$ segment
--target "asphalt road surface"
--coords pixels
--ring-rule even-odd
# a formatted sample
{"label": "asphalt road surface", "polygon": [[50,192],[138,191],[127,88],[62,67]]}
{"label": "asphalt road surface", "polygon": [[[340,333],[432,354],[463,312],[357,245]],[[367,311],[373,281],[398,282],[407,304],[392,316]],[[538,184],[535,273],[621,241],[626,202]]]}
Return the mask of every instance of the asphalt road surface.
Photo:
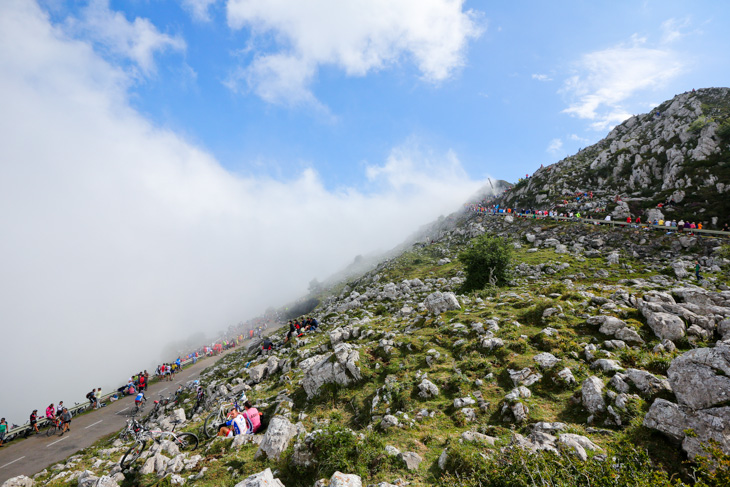
{"label": "asphalt road surface", "polygon": [[[70,431],[61,436],[57,434],[48,438],[43,428],[40,433],[23,440],[16,439],[0,448],[0,484],[10,478],[20,475],[25,475],[29,477],[93,444],[102,437],[121,430],[128,418],[127,414],[134,405],[133,396],[127,396],[113,403],[107,402],[107,406],[81,416],[74,417],[70,427]],[[210,358],[202,360],[178,373],[174,381],[162,381],[149,385],[147,394],[148,402],[144,412],[149,412],[155,399],[162,393],[167,396],[175,391],[180,383],[184,384],[189,380],[197,378],[202,370],[212,365],[227,354],[240,348],[236,347],[227,351],[211,360]],[[247,346],[246,342],[240,346]]]}

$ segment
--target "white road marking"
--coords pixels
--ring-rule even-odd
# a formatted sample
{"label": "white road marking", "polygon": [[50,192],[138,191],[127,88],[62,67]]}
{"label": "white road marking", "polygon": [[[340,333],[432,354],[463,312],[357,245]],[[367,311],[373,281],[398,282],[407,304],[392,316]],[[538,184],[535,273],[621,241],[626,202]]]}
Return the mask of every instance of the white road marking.
{"label": "white road marking", "polygon": [[160,393],[163,392],[169,388],[170,387],[167,387],[159,391]]}
{"label": "white road marking", "polygon": [[100,423],[104,421],[102,420],[100,420],[92,424],[87,426],[87,427],[84,428],[87,429]]}
{"label": "white road marking", "polygon": [[25,458],[25,456],[23,456],[6,464],[2,466],[0,466],[0,469],[4,468],[8,466]]}
{"label": "white road marking", "polygon": [[54,442],[47,445],[45,446],[48,447],[54,445],[59,442],[68,439],[68,437],[64,438],[62,438]]}
{"label": "white road marking", "polygon": [[118,414],[124,411],[125,411],[130,408],[129,406],[127,407],[122,409],[117,412],[116,414]]}

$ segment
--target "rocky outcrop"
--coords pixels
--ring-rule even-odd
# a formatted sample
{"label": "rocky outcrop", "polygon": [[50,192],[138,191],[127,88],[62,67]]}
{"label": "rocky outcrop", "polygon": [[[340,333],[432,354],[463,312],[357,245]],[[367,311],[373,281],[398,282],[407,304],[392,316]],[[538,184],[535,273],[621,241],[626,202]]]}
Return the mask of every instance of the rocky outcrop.
{"label": "rocky outcrop", "polygon": [[433,314],[439,314],[451,310],[460,309],[461,307],[454,293],[450,292],[443,293],[438,291],[428,295],[424,301],[424,305],[429,312]]}
{"label": "rocky outcrop", "polygon": [[342,385],[348,385],[360,379],[361,375],[357,362],[359,362],[359,353],[348,343],[339,343],[334,347],[334,352],[309,358],[300,363],[300,368],[305,371],[302,385],[308,397],[314,397],[324,384],[331,383]]}
{"label": "rocky outcrop", "polygon": [[597,376],[591,376],[584,381],[581,388],[582,405],[592,414],[603,412],[606,408],[606,404],[603,397],[603,392],[604,384]]}
{"label": "rocky outcrop", "polygon": [[236,484],[235,487],[284,487],[284,484],[279,479],[275,479],[269,467],[266,470],[250,476],[243,481]]}
{"label": "rocky outcrop", "polygon": [[691,458],[705,454],[703,447],[711,440],[717,441],[721,449],[726,453],[730,453],[730,369],[730,345],[719,344],[714,348],[705,348],[692,350],[675,359],[668,370],[669,382],[677,400],[678,405],[663,399],[655,400],[644,419],[644,425],[662,432],[672,439],[681,443],[683,448]]}
{"label": "rocky outcrop", "polygon": [[299,429],[286,418],[282,416],[274,416],[271,420],[264,436],[255,455],[256,458],[263,456],[270,458],[278,459],[281,454],[288,446],[291,439],[299,433]]}
{"label": "rocky outcrop", "polygon": [[2,487],[32,487],[36,484],[32,479],[24,475],[20,475],[9,479],[5,481],[2,485]]}

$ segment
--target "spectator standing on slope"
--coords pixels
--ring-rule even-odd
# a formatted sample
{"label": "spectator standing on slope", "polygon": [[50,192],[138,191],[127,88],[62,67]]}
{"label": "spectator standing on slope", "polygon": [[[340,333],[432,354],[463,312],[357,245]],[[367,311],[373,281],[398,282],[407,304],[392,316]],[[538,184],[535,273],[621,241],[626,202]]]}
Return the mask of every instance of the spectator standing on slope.
{"label": "spectator standing on slope", "polygon": [[695,263],[695,272],[698,283],[703,278],[700,274],[700,265],[698,260],[696,260]]}

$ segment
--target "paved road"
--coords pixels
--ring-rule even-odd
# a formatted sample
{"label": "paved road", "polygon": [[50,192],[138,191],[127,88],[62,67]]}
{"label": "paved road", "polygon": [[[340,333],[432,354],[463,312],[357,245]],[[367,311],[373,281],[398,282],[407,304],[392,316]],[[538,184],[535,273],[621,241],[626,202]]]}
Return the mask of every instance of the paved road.
{"label": "paved road", "polygon": [[[0,448],[0,484],[10,478],[20,475],[31,476],[81,450],[90,446],[104,436],[120,430],[126,423],[127,413],[134,405],[132,396],[128,396],[96,411],[74,418],[71,424],[71,431],[61,437],[58,435],[47,437],[43,429],[40,435],[32,436],[25,440],[16,440]],[[150,385],[147,394],[150,402],[158,397],[159,393],[169,394],[175,391],[180,383],[184,383],[199,376],[200,372],[227,354],[240,348],[236,347],[225,352],[214,359],[201,360],[179,373],[174,382],[158,382]],[[146,411],[149,411],[150,406],[149,402]],[[241,347],[247,346],[247,341]]]}

